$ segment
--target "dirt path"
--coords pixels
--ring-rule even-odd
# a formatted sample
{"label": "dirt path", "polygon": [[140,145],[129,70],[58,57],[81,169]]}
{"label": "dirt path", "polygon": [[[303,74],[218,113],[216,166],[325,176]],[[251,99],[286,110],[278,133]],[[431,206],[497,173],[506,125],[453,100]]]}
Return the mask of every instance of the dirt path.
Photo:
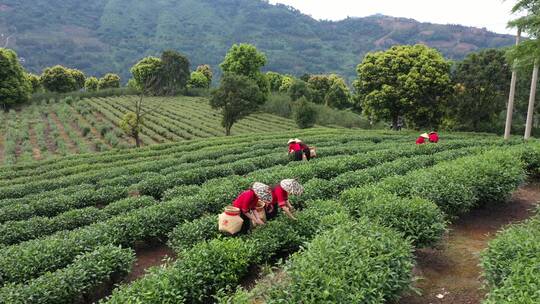
{"label": "dirt path", "polygon": [[32,148],[33,159],[36,160],[40,160],[42,159],[41,150],[40,150],[36,134],[32,124],[31,122],[28,126],[29,128],[28,133],[29,131],[29,138]]}
{"label": "dirt path", "polygon": [[487,207],[475,210],[463,217],[451,226],[451,231],[439,249],[423,249],[416,252],[417,264],[415,275],[422,278],[415,284],[422,292],[421,296],[408,296],[401,299],[399,304],[480,304],[486,293],[481,289],[482,283],[479,256],[480,252],[486,248],[489,240],[493,239],[498,230],[509,224],[525,220],[533,214],[534,207],[540,199],[540,181],[520,188],[513,196],[510,202],[504,205]]}
{"label": "dirt path", "polygon": [[176,256],[173,250],[166,246],[162,245],[162,246],[148,248],[136,249],[136,260],[133,266],[132,270],[128,276],[125,281],[127,282],[131,282],[144,275],[147,269],[153,266],[158,266],[164,264],[166,259],[169,258],[175,259]]}
{"label": "dirt path", "polygon": [[[73,113],[78,117],[76,118],[84,122],[89,126],[90,126],[90,131],[96,139],[100,141],[104,144],[110,148],[112,148],[112,145],[106,141],[98,130],[87,121],[85,117],[73,110]],[[95,147],[92,148],[95,150]]]}
{"label": "dirt path", "polygon": [[52,130],[47,116],[44,114],[42,114],[42,119],[44,123],[44,134],[43,134],[47,148],[48,152],[51,154],[57,154],[57,147],[54,141],[52,140],[51,135]]}
{"label": "dirt path", "polygon": [[3,164],[5,159],[5,150],[4,146],[5,138],[4,138],[5,136],[3,132],[3,130],[1,130],[0,133],[0,164]]}
{"label": "dirt path", "polygon": [[62,123],[54,112],[50,112],[49,114],[54,123],[56,124],[58,131],[66,144],[71,153],[78,153],[78,149],[76,145],[71,139],[66,132]]}

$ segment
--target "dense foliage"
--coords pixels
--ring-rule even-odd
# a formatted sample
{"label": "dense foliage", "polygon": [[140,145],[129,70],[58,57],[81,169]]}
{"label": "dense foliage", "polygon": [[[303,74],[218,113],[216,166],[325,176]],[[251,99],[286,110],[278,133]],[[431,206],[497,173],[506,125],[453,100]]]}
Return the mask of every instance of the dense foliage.
{"label": "dense foliage", "polygon": [[4,108],[16,104],[25,102],[29,100],[32,88],[25,74],[23,69],[18,60],[16,53],[11,50],[0,48],[0,103]]}
{"label": "dense foliage", "polygon": [[222,115],[222,125],[225,129],[225,134],[230,136],[232,127],[237,121],[255,112],[265,102],[266,97],[256,82],[252,79],[246,76],[231,73],[226,74],[222,77],[220,87],[213,92],[210,101],[212,108],[220,110]]}
{"label": "dense foliage", "polygon": [[239,41],[252,43],[267,54],[269,70],[298,75],[305,73],[325,73],[336,72],[344,76],[350,81],[354,76],[354,68],[358,63],[358,58],[370,51],[383,49],[395,44],[413,44],[421,42],[437,48],[450,59],[462,59],[468,52],[478,49],[512,45],[514,41],[511,36],[491,33],[485,30],[453,25],[442,25],[419,23],[414,20],[381,16],[373,16],[365,18],[349,18],[338,22],[318,21],[284,5],[271,5],[263,1],[243,0],[225,1],[206,0],[156,1],[152,2],[108,0],[89,1],[33,0],[5,0],[1,2],[6,9],[0,10],[0,28],[15,36],[10,41],[10,46],[26,59],[25,66],[32,72],[37,73],[46,67],[61,64],[81,69],[88,75],[102,75],[109,72],[119,73],[124,80],[129,78],[129,69],[143,54],[158,56],[164,49],[175,49],[185,53],[194,65],[207,63],[216,68],[220,62],[226,49],[232,44]]}
{"label": "dense foliage", "polygon": [[419,128],[436,128],[444,115],[448,98],[451,91],[450,63],[444,59],[439,52],[424,45],[416,45],[414,46],[396,46],[384,51],[368,54],[357,68],[358,78],[354,84],[362,110],[367,116],[376,121],[383,119],[391,121],[394,129],[398,129],[398,121],[400,117],[404,117],[408,126]]}
{"label": "dense foliage", "polygon": [[540,295],[538,291],[540,287],[540,212],[534,218],[524,223],[510,227],[499,233],[495,239],[490,242],[487,250],[483,252],[482,259],[482,266],[484,269],[484,275],[487,280],[490,291],[485,302],[486,304],[527,303],[537,303],[540,299]]}

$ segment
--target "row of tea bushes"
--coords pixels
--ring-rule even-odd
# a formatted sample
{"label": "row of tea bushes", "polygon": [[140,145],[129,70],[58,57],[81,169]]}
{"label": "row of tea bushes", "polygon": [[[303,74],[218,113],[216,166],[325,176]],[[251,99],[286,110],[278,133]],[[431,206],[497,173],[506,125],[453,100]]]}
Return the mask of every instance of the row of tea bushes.
{"label": "row of tea bushes", "polygon": [[540,210],[539,208],[535,217],[523,223],[510,226],[501,232],[497,234],[496,238],[489,243],[488,249],[482,253],[481,264],[484,270],[484,276],[487,281],[489,292],[487,298],[484,303],[489,304],[501,304],[520,303],[527,304],[540,303]]}
{"label": "row of tea bushes", "polygon": [[113,246],[101,246],[92,251],[88,252],[76,257],[73,263],[62,269],[52,272],[47,273],[40,277],[29,281],[24,284],[8,284],[0,289],[0,302],[14,304],[34,303],[45,304],[67,304],[88,302],[91,297],[92,293],[98,291],[96,288],[103,284],[108,284],[117,282],[129,272],[135,259],[134,251],[127,249],[123,249]]}

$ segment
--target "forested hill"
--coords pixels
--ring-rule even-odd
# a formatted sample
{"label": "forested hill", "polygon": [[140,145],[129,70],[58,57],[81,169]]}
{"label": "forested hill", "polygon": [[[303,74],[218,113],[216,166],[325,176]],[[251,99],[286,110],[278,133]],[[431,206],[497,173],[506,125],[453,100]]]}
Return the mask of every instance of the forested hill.
{"label": "forested hill", "polygon": [[360,18],[349,18],[338,22],[318,21],[284,5],[272,5],[259,0],[30,0],[0,0],[0,38],[0,47],[4,45],[7,36],[11,36],[8,47],[15,49],[24,60],[25,67],[34,72],[40,72],[44,67],[59,64],[81,69],[91,75],[100,75],[106,72],[118,72],[126,79],[129,74],[129,67],[144,55],[157,55],[164,49],[170,48],[179,50],[189,56],[193,66],[209,62],[215,69],[232,43],[245,42],[253,43],[267,54],[269,61],[266,69],[286,73],[300,74],[306,73],[336,72],[349,77],[354,75],[356,66],[366,52],[386,48],[394,44],[411,44],[422,42],[439,49],[450,59],[459,59],[469,52],[482,48],[507,46],[514,42],[511,36],[492,33],[482,29],[451,25],[438,25],[418,22],[408,19],[379,16]]}

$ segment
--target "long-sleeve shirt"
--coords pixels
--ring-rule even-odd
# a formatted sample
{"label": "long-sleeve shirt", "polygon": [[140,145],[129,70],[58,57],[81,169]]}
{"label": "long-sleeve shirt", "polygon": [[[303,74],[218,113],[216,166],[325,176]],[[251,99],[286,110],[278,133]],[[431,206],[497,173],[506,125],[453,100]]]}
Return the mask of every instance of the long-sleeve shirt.
{"label": "long-sleeve shirt", "polygon": [[283,189],[280,185],[278,185],[272,188],[272,205],[276,206],[276,204],[281,208],[285,206],[288,201],[288,192]]}
{"label": "long-sleeve shirt", "polygon": [[300,144],[299,144],[295,142],[290,144],[289,145],[289,153],[291,153],[295,152],[300,151],[302,150]]}
{"label": "long-sleeve shirt", "polygon": [[416,144],[419,145],[424,144],[425,142],[425,138],[420,136],[416,141]]}
{"label": "long-sleeve shirt", "polygon": [[255,210],[258,202],[258,198],[254,191],[251,189],[246,191],[245,191],[239,195],[233,203],[233,206],[240,209],[243,213],[247,213],[251,210]]}
{"label": "long-sleeve shirt", "polygon": [[433,143],[437,143],[439,141],[439,137],[437,133],[433,133],[429,134],[429,141]]}

